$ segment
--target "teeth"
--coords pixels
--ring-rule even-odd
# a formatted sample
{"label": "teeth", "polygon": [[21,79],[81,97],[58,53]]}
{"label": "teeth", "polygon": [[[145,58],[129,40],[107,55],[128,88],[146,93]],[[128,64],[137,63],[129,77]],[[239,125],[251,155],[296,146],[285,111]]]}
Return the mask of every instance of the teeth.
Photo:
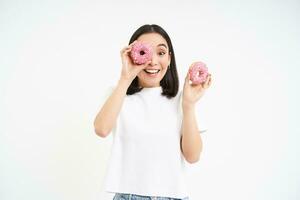
{"label": "teeth", "polygon": [[147,69],[149,70],[145,69],[146,72],[151,73],[157,73],[161,70],[153,70]]}

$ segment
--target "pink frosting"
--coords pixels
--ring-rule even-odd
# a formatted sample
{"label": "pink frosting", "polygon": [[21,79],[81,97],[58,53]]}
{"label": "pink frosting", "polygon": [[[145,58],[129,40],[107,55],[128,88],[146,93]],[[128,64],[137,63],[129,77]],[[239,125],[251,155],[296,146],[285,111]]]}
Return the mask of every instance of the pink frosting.
{"label": "pink frosting", "polygon": [[191,80],[193,84],[200,84],[206,81],[206,79],[208,75],[208,68],[207,68],[205,63],[201,62],[195,62],[192,67],[189,69],[190,79]]}
{"label": "pink frosting", "polygon": [[131,49],[130,55],[132,59],[132,61],[136,64],[140,65],[145,63],[151,60],[152,58],[153,52],[151,46],[148,44],[140,42],[136,42],[132,47],[132,51]]}

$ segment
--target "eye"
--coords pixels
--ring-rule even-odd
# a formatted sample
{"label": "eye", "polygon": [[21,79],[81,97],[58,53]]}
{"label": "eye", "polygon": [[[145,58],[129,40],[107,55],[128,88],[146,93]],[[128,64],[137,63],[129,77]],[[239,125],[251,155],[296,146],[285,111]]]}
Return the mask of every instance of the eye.
{"label": "eye", "polygon": [[161,56],[165,55],[166,53],[164,51],[160,51],[158,54]]}

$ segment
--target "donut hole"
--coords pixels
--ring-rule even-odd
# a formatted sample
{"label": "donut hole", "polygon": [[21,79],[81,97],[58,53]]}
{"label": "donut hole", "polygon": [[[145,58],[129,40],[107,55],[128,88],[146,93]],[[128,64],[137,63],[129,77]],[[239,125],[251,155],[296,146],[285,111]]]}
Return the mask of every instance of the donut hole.
{"label": "donut hole", "polygon": [[142,55],[146,54],[145,51],[141,50],[143,51],[140,51],[140,55]]}
{"label": "donut hole", "polygon": [[197,76],[200,76],[204,73],[202,71],[198,71],[197,74]]}

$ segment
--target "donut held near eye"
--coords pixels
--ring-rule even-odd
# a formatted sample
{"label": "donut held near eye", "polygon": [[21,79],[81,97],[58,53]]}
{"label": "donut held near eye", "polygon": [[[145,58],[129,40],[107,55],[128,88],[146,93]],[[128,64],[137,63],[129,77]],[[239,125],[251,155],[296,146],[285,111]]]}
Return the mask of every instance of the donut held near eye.
{"label": "donut held near eye", "polygon": [[195,62],[190,68],[189,71],[190,79],[192,82],[192,84],[199,85],[197,84],[201,84],[205,82],[208,76],[208,68],[207,68],[205,63],[198,61],[199,62]]}
{"label": "donut held near eye", "polygon": [[130,54],[132,60],[134,64],[140,65],[144,64],[152,59],[153,51],[150,45],[145,43],[140,42],[136,42],[132,47]]}

